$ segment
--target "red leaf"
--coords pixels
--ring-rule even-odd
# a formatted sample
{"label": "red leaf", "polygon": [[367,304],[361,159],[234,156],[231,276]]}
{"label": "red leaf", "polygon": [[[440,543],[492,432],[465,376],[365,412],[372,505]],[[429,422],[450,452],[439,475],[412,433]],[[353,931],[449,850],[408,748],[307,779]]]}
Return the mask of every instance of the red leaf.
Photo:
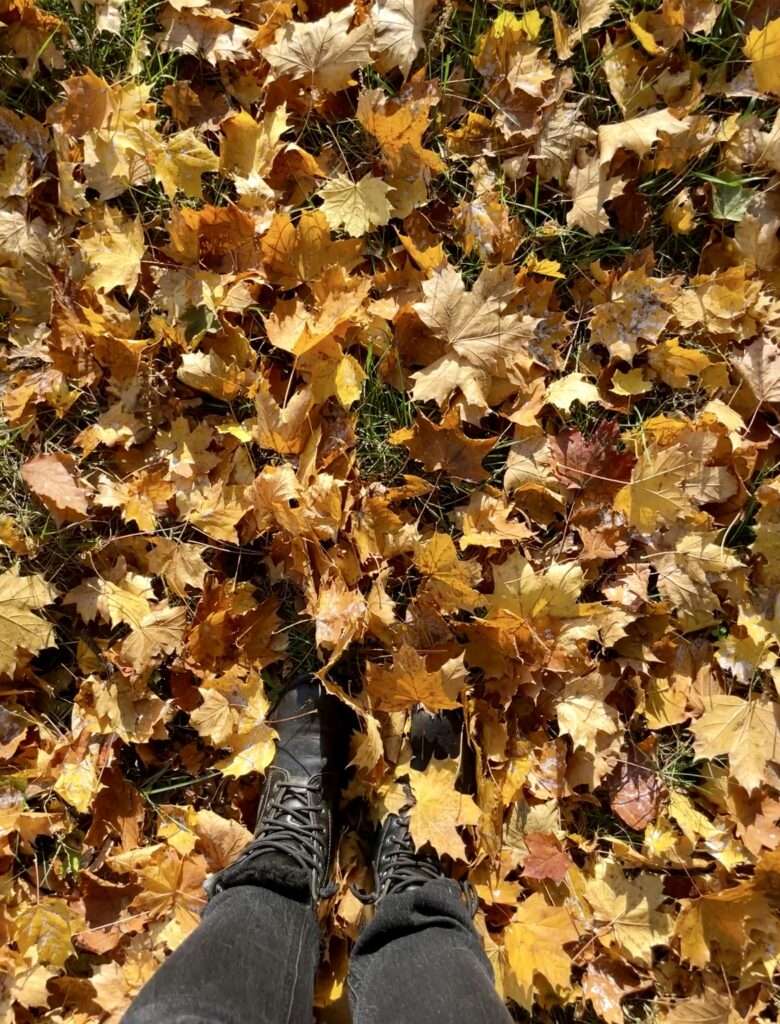
{"label": "red leaf", "polygon": [[524,838],[529,851],[523,866],[522,875],[527,878],[538,880],[548,879],[557,882],[562,881],[573,862],[562,848],[557,838],[552,833],[530,833]]}
{"label": "red leaf", "polygon": [[643,829],[656,818],[660,805],[666,794],[666,788],[657,773],[650,768],[638,763],[623,761],[616,767],[609,781],[610,799],[611,807],[615,814],[630,827],[639,830]]}

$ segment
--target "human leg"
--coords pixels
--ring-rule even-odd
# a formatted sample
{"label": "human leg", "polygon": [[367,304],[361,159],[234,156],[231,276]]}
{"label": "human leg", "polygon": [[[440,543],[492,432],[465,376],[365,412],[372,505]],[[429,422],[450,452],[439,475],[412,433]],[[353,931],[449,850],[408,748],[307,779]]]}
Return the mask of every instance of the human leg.
{"label": "human leg", "polygon": [[377,887],[373,898],[378,908],[375,918],[362,932],[353,951],[348,983],[354,1024],[475,1024],[508,1024],[512,1019],[494,988],[492,970],[472,921],[472,911],[460,886],[444,877],[436,856],[417,853],[411,839],[406,815],[390,815],[380,835],[374,865]]}
{"label": "human leg", "polygon": [[375,918],[361,934],[353,952],[350,974],[350,995],[354,1024],[509,1024],[511,1017],[494,989],[492,970],[455,883],[442,880],[425,882],[421,887],[383,899]]}
{"label": "human leg", "polygon": [[210,878],[207,888],[210,899],[203,922],[148,982],[126,1014],[124,1024],[304,1024],[311,1024],[314,976],[319,948],[319,931],[313,906],[327,890],[335,841],[334,814],[349,729],[338,702],[313,680],[300,679],[285,691],[269,717],[279,736],[275,757],[266,772],[254,838],[233,863]]}
{"label": "human leg", "polygon": [[281,892],[258,885],[242,885],[221,891],[207,906],[202,923],[162,965],[137,996],[123,1019],[123,1024],[298,1024],[311,1023],[314,978],[319,954],[319,928],[308,893]]}

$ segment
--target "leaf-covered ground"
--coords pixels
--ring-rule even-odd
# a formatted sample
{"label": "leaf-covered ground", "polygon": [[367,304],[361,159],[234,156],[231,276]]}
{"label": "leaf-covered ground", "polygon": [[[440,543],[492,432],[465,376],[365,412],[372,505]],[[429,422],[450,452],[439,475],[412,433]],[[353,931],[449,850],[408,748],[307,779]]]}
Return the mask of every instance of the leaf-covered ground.
{"label": "leaf-covered ground", "polygon": [[[99,0],[1,0],[0,284],[4,426],[0,435],[0,1021],[115,1022],[139,987],[198,922],[204,876],[229,861],[246,840],[275,736],[263,717],[283,680],[313,669],[357,712],[336,898],[326,910],[327,950],[316,994],[321,1021],[343,1022],[346,955],[365,914],[349,884],[367,888],[370,830],[387,811],[412,798],[412,833],[477,888],[478,922],[502,992],[520,1020],[684,1024],[778,1020],[773,980],[780,955],[780,238],[780,13],[772,0],[591,0],[499,5],[441,0],[313,0]],[[410,711],[421,705],[464,742],[424,768],[410,765]]]}

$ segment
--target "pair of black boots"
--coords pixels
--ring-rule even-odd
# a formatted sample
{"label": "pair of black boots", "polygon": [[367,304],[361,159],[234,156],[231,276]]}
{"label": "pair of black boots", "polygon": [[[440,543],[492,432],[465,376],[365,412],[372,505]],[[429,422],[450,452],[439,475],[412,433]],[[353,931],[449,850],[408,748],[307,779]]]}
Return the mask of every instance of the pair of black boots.
{"label": "pair of black boots", "polygon": [[[207,880],[208,897],[235,886],[260,883],[297,892],[316,901],[332,895],[335,890],[331,877],[338,836],[336,818],[339,794],[346,768],[350,728],[346,707],[317,681],[308,677],[295,681],[280,697],[268,719],[279,735],[275,758],[266,772],[254,837],[235,862]],[[375,884],[374,892],[363,897],[366,902],[377,903],[387,895],[401,893],[444,875],[437,857],[417,852],[410,834],[408,814],[403,812],[387,816],[377,839],[373,861]]]}

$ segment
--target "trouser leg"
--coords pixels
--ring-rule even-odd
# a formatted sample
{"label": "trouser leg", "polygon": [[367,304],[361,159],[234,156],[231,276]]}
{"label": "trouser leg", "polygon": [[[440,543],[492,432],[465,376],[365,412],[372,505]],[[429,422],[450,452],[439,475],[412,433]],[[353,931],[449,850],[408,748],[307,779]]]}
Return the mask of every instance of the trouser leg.
{"label": "trouser leg", "polygon": [[405,893],[384,897],[375,918],[362,932],[353,951],[349,980],[350,998],[354,1024],[509,1024],[511,1017],[494,989],[492,971],[468,911],[461,900],[458,887],[448,880],[437,880]]}
{"label": "trouser leg", "polygon": [[166,961],[142,989],[123,1018],[122,1024],[311,1024],[314,979],[319,953],[319,928],[310,902],[260,886],[249,885],[226,889],[209,902],[200,925]]}

